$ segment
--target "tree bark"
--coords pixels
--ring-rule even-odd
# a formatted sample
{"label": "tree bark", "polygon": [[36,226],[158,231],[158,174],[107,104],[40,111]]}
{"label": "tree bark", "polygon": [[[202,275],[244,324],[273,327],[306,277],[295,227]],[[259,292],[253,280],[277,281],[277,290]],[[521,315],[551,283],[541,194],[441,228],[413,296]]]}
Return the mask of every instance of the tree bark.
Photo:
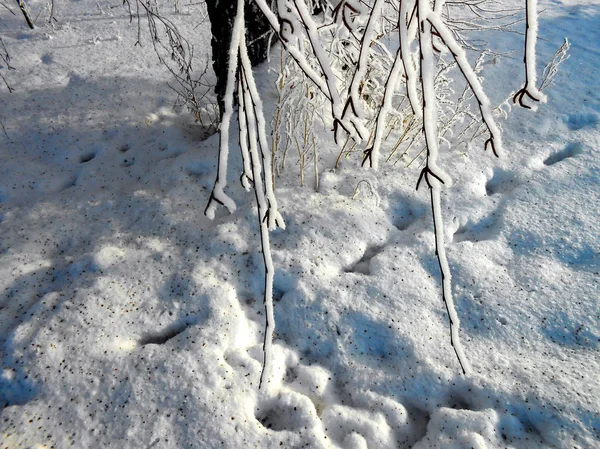
{"label": "tree bark", "polygon": [[[208,0],[206,3],[211,26],[212,37],[211,41],[212,51],[213,67],[216,77],[215,91],[221,115],[224,109],[224,98],[227,79],[228,51],[231,40],[231,34],[236,10],[234,0]],[[266,18],[252,0],[246,0],[246,21],[245,25],[249,56],[253,66],[265,60],[268,48],[270,26]]]}

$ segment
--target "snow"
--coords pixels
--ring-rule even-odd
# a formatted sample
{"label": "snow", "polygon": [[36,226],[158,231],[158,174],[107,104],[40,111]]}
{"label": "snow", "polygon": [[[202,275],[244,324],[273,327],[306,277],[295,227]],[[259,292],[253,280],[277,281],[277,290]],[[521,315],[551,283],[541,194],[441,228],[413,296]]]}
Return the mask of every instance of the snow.
{"label": "snow", "polygon": [[[203,215],[216,176],[219,136],[201,140],[204,130],[185,112],[170,108],[169,74],[157,62],[142,21],[143,47],[135,46],[137,28],[119,2],[82,0],[56,4],[57,27],[45,26],[45,1],[30,1],[33,19],[41,12],[36,30],[29,31],[15,3],[0,9],[1,34],[17,71],[1,70],[16,91],[0,91],[0,173],[0,448],[243,448],[580,448],[600,448],[600,247],[600,161],[600,88],[598,84],[600,0],[544,0],[539,3],[538,73],[567,36],[572,43],[569,59],[562,65],[547,100],[536,113],[515,106],[502,126],[505,156],[497,160],[476,141],[471,150],[441,148],[437,159],[454,183],[440,192],[446,246],[461,340],[472,371],[464,377],[450,345],[427,188],[414,189],[421,167],[385,164],[386,146],[382,145],[379,171],[360,169],[360,160],[345,159],[334,169],[338,151],[325,130],[319,128],[320,192],[300,187],[291,157],[274,190],[287,228],[271,232],[275,327],[269,390],[257,389],[263,362],[264,314],[264,269],[254,196],[236,182],[243,169],[235,128],[238,114],[232,115],[228,195],[238,206],[234,213],[218,207],[213,222]],[[495,59],[484,66],[482,84],[493,106],[523,87],[523,36],[513,33],[489,33],[491,50],[515,56]],[[180,15],[163,5],[171,20],[193,39],[198,69],[210,55],[210,27],[201,21],[202,6],[182,6]],[[256,81],[268,123],[275,106],[274,76],[265,66],[257,68]]]}

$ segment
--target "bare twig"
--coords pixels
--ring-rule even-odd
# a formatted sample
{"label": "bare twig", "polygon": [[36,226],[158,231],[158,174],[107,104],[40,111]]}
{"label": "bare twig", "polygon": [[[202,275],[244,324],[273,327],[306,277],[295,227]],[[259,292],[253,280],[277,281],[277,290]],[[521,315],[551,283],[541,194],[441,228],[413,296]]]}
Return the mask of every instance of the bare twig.
{"label": "bare twig", "polygon": [[27,9],[28,9],[24,1],[25,0],[17,0],[17,4],[18,4],[28,25],[30,29],[34,29],[34,25],[30,17],[29,13]]}
{"label": "bare twig", "polygon": [[[1,37],[0,38],[0,60],[5,67],[9,70],[16,70],[10,64],[11,57]],[[4,76],[4,75],[0,73],[0,77],[7,88],[9,92],[13,92],[14,90],[10,85],[8,81]],[[0,69],[4,68],[1,64]]]}

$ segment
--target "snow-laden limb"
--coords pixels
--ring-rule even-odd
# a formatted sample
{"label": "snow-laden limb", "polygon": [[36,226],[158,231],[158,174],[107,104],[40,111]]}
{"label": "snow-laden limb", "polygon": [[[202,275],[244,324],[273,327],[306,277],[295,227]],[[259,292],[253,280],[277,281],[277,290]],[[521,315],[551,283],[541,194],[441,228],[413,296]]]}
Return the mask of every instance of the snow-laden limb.
{"label": "snow-laden limb", "polygon": [[265,0],[254,0],[269,22],[272,28],[277,34],[284,47],[309,79],[311,79],[323,94],[331,101],[332,101],[328,86],[318,73],[313,69],[302,52],[298,48],[293,45],[289,45],[281,34],[282,32],[277,16],[273,12],[267,4]]}
{"label": "snow-laden limb", "polygon": [[417,88],[418,80],[418,74],[414,64],[414,60],[411,49],[411,45],[414,39],[417,26],[417,20],[410,20],[416,4],[408,0],[401,0],[400,5],[400,11],[399,28],[401,56],[404,68],[406,79],[406,85],[408,97],[414,114],[417,118],[422,118],[422,108],[420,102]]}
{"label": "snow-laden limb", "polygon": [[[285,227],[283,220],[277,209],[277,202],[273,191],[271,167],[271,154],[268,147],[266,136],[263,109],[251,68],[250,60],[248,55],[245,34],[234,34],[237,51],[230,51],[231,55],[235,54],[240,64],[236,64],[233,79],[228,78],[227,93],[231,92],[231,98],[227,99],[231,108],[233,93],[232,85],[236,82],[236,71],[238,78],[238,103],[240,146],[244,162],[244,171],[242,175],[242,183],[247,189],[250,185],[248,181],[252,181],[256,198],[261,239],[261,245],[265,270],[265,279],[263,300],[265,309],[265,332],[263,346],[264,360],[260,379],[259,388],[263,387],[264,380],[271,378],[272,350],[272,340],[275,327],[272,291],[273,293],[274,267],[271,254],[269,230],[278,226]],[[244,23],[244,0],[239,0],[236,22]],[[221,134],[222,141],[227,138],[229,134]]]}
{"label": "snow-laden limb", "polygon": [[370,166],[376,169],[378,168],[378,159],[385,129],[387,117],[392,107],[392,102],[402,69],[406,78],[406,86],[408,99],[415,117],[422,118],[422,109],[419,98],[417,86],[418,76],[414,64],[414,59],[410,47],[414,39],[417,26],[416,18],[411,19],[412,14],[415,10],[416,3],[406,0],[402,0],[400,6],[398,24],[400,45],[385,85],[384,98],[381,106],[377,114],[376,124],[372,147],[365,150],[362,165],[369,161]]}
{"label": "snow-laden limb", "polygon": [[[273,191],[270,154],[266,138],[265,123],[262,105],[252,73],[245,39],[244,20],[244,0],[238,0],[237,9],[229,52],[229,61],[228,76],[225,97],[225,106],[220,133],[219,160],[217,178],[205,214],[212,220],[217,204],[223,204],[231,211],[235,210],[235,204],[223,191],[226,185],[227,168],[229,148],[229,131],[233,110],[234,86],[238,83],[238,101],[240,145],[244,166],[241,178],[242,184],[247,190],[253,182],[258,208],[258,215],[261,237],[261,243],[265,269],[264,303],[266,315],[265,334],[263,347],[264,359],[259,388],[263,386],[263,380],[270,377],[272,356],[272,341],[275,324],[274,319],[272,293],[273,289],[274,269],[270,247],[269,231],[277,226],[286,227],[277,208],[277,202]],[[262,171],[264,166],[264,179]]]}
{"label": "snow-laden limb", "polygon": [[216,180],[207,206],[205,210],[205,215],[210,219],[214,219],[215,212],[218,204],[224,205],[230,212],[234,212],[236,208],[235,202],[223,191],[227,185],[227,176],[229,149],[229,132],[233,110],[233,99],[236,82],[236,76],[238,65],[240,41],[245,32],[244,20],[243,16],[244,0],[238,0],[237,5],[237,12],[232,31],[232,35],[229,50],[229,62],[227,76],[227,82],[224,100],[225,110],[223,114],[220,130],[219,151],[219,156]]}
{"label": "snow-laden limb", "polygon": [[257,211],[260,230],[263,259],[265,270],[265,278],[263,302],[265,309],[265,325],[263,347],[264,360],[258,389],[262,388],[265,379],[270,379],[271,374],[272,350],[272,340],[275,327],[272,292],[273,292],[274,270],[270,246],[270,238],[267,220],[265,219],[269,210],[268,200],[265,196],[265,184],[270,183],[270,178],[264,180],[261,168],[261,158],[259,154],[258,143],[257,122],[252,96],[250,92],[246,67],[242,64],[240,75],[242,88],[239,93],[240,99],[244,104],[244,108],[240,117],[240,121],[245,120],[248,133],[248,144],[254,183],[254,188],[257,204]]}
{"label": "snow-laden limb", "polygon": [[362,97],[362,87],[364,84],[369,62],[370,49],[376,35],[376,27],[381,16],[381,12],[384,0],[375,0],[373,7],[368,19],[361,43],[357,67],[354,73],[349,89],[349,94],[342,119],[349,122],[356,131],[362,140],[366,139],[369,133],[364,123],[365,119]]}
{"label": "snow-laden limb", "polygon": [[464,374],[470,373],[470,365],[462,347],[459,336],[460,321],[456,312],[452,292],[451,273],[447,258],[444,237],[444,229],[442,217],[440,190],[440,185],[430,185],[430,191],[432,211],[434,222],[434,231],[436,252],[440,268],[442,279],[442,298],[445,305],[449,320],[450,334],[450,341],[458,360]]}
{"label": "snow-laden limb", "polygon": [[[261,242],[265,272],[264,300],[265,314],[265,318],[266,322],[263,347],[264,359],[259,384],[259,389],[262,388],[265,378],[268,383],[272,372],[272,362],[273,358],[272,351],[272,343],[275,325],[273,302],[274,263],[273,265],[270,243],[270,237],[268,227],[264,220],[261,220],[260,226]],[[258,201],[258,190],[255,190]]]}
{"label": "snow-laden limb", "polygon": [[349,34],[354,35],[363,24],[360,19],[369,14],[368,10],[369,8],[366,2],[353,0],[341,0],[333,9],[333,16],[334,22],[339,26],[343,25]]}
{"label": "snow-laden limb", "polygon": [[300,19],[303,24],[315,57],[323,74],[328,89],[334,123],[334,137],[337,141],[338,130],[340,126],[357,141],[361,141],[362,137],[358,131],[350,124],[343,120],[348,104],[343,108],[335,76],[331,62],[320,40],[317,27],[307,6],[304,0],[293,0]]}
{"label": "snow-laden limb", "polygon": [[527,96],[531,101],[545,103],[548,98],[537,87],[536,50],[538,26],[537,0],[526,0],[526,24],[525,47],[524,59],[525,67],[525,85],[513,96],[513,102],[527,109],[537,110],[537,107],[529,105],[524,102],[524,97]]}
{"label": "snow-laden limb", "polygon": [[277,0],[277,9],[279,17],[280,31],[279,35],[282,40],[291,45],[297,44],[302,38],[300,31],[302,27],[298,18],[292,11],[294,7],[293,0]]}
{"label": "snow-laden limb", "polygon": [[240,76],[238,82],[238,110],[239,132],[239,140],[243,163],[243,170],[240,179],[242,185],[248,192],[253,181],[253,177],[248,146],[248,130],[246,122],[243,118],[245,107],[244,96],[239,94],[242,90],[242,81]]}
{"label": "snow-laden limb", "polygon": [[439,14],[441,14],[446,2],[445,0],[434,0],[434,4],[433,9],[434,13]]}
{"label": "snow-laden limb", "polygon": [[[266,197],[267,205],[266,214],[263,218],[267,223],[269,230],[273,230],[279,227],[285,229],[285,224],[278,210],[277,201],[273,189],[273,179],[271,159],[271,153],[269,149],[266,134],[266,123],[264,117],[263,107],[252,72],[250,59],[247,50],[245,36],[241,35],[240,46],[240,59],[242,71],[244,78],[244,88],[248,90],[251,103],[246,103],[246,112],[251,108],[254,120],[256,121],[257,135],[256,137],[262,160],[262,165],[264,172],[264,190]],[[256,177],[253,176],[255,183],[257,182]]]}
{"label": "snow-laden limb", "polygon": [[443,184],[450,185],[450,177],[437,166],[438,151],[439,147],[437,126],[438,120],[437,106],[434,83],[436,72],[436,65],[433,47],[431,22],[427,19],[432,15],[430,0],[418,0],[418,9],[417,14],[419,25],[419,39],[421,59],[421,78],[423,98],[423,122],[427,154],[426,165],[422,172],[417,185],[417,189],[421,181],[425,180],[430,190],[437,258],[439,263],[442,279],[442,298],[447,310],[450,326],[450,333],[451,343],[463,371],[466,375],[468,365],[459,338],[459,321],[454,306],[451,288],[451,275],[446,255],[444,242],[442,217],[440,199],[440,192]]}
{"label": "snow-laden limb", "polygon": [[383,102],[377,114],[376,125],[374,134],[372,147],[365,150],[362,165],[364,165],[368,160],[371,168],[378,169],[379,164],[378,160],[381,146],[385,130],[387,118],[392,108],[392,103],[398,81],[403,69],[403,63],[400,50],[399,48],[385,85],[385,90]]}
{"label": "snow-laden limb", "polygon": [[485,148],[490,145],[494,153],[497,157],[503,154],[503,149],[501,133],[500,129],[495,122],[489,100],[485,92],[477,75],[468,61],[465,50],[458,43],[450,30],[443,21],[439,13],[433,13],[428,16],[428,20],[453,56],[458,66],[470,87],[478,102],[483,122],[491,135],[485,144]]}
{"label": "snow-laden limb", "polygon": [[[432,25],[427,19],[431,13],[431,8],[429,0],[418,0],[419,43],[421,59],[421,83],[423,99],[422,113],[423,119],[423,127],[427,152],[427,165],[423,174],[428,184],[435,185],[438,183],[449,185],[451,184],[451,179],[442,169],[437,166],[437,162],[439,146],[438,139],[438,113],[434,82],[436,74],[436,63],[433,51],[432,30]],[[432,179],[428,178],[431,174]]]}

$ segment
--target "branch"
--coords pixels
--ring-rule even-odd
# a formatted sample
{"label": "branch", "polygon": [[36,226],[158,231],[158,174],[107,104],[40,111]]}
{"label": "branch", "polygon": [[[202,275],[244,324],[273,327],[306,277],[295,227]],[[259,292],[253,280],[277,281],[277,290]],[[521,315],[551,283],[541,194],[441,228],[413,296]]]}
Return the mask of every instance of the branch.
{"label": "branch", "polygon": [[442,184],[448,185],[451,181],[447,174],[437,166],[438,149],[437,108],[434,84],[435,72],[435,63],[432,38],[432,24],[428,19],[432,14],[430,0],[418,0],[418,7],[419,37],[421,61],[421,80],[423,96],[423,121],[427,155],[425,168],[421,173],[419,183],[424,177],[430,190],[436,250],[442,278],[442,299],[446,307],[450,326],[450,340],[464,375],[467,371],[468,364],[461,345],[458,332],[460,323],[454,307],[451,286],[451,275],[445,251],[443,223],[440,194]]}
{"label": "branch", "polygon": [[[366,71],[367,73],[368,59],[372,42],[374,39],[375,31],[375,27],[381,15],[381,11],[383,0],[376,0],[370,13],[366,28],[362,38],[357,66],[350,84],[349,91],[349,96],[344,111],[352,110],[353,114],[348,117],[344,114],[341,120],[348,120],[356,130],[361,140],[365,140],[368,131],[364,125],[364,112],[361,99],[361,86],[364,82]],[[350,101],[352,104],[352,108],[347,108]]]}
{"label": "branch", "polygon": [[[16,70],[10,65],[10,61],[11,57],[1,37],[0,38],[0,59],[6,66],[7,70]],[[10,93],[12,93],[14,90],[10,85],[5,77],[0,73],[0,77]]]}
{"label": "branch", "polygon": [[[342,121],[343,114],[339,92],[336,83],[336,78],[333,72],[331,64],[324,49],[318,37],[318,30],[306,5],[304,0],[293,0],[296,9],[300,20],[304,26],[314,54],[323,73],[328,91],[332,109],[332,115],[336,123]],[[344,129],[352,135],[354,134],[345,125]]]}
{"label": "branch", "polygon": [[445,45],[449,49],[464,77],[474,94],[478,102],[483,121],[488,129],[490,136],[485,142],[484,149],[490,146],[495,156],[499,157],[503,152],[501,133],[493,117],[490,106],[490,102],[475,72],[467,60],[466,54],[454,38],[448,27],[443,22],[438,14],[433,13],[428,16],[428,20],[435,29]]}
{"label": "branch", "polygon": [[229,51],[229,63],[226,89],[224,101],[225,105],[225,110],[223,114],[220,132],[219,147],[219,157],[217,169],[217,176],[207,205],[204,212],[206,216],[210,219],[214,218],[216,208],[218,204],[224,205],[231,213],[237,209],[234,201],[223,191],[227,184],[227,176],[229,145],[229,132],[230,124],[233,112],[233,98],[236,81],[236,76],[240,42],[244,34],[244,0],[238,0],[237,9],[237,14],[234,23]]}
{"label": "branch", "polygon": [[388,115],[392,108],[392,103],[399,77],[403,68],[403,63],[401,55],[401,49],[399,48],[396,54],[393,65],[390,71],[385,84],[384,96],[382,104],[378,111],[377,115],[373,142],[372,146],[364,151],[364,157],[361,166],[364,166],[367,161],[369,161],[369,166],[376,169],[378,168],[378,158]]}
{"label": "branch", "polygon": [[328,90],[328,86],[322,79],[318,73],[312,68],[304,56],[297,47],[288,44],[288,42],[282,37],[280,24],[277,17],[267,4],[265,0],[254,0],[269,22],[269,23],[279,38],[282,44],[301,69],[311,80],[327,98],[331,102],[332,98]]}
{"label": "branch", "polygon": [[270,246],[269,223],[272,215],[279,214],[275,211],[271,214],[271,205],[268,200],[265,191],[271,181],[265,170],[265,177],[263,178],[261,167],[264,163],[264,154],[262,164],[258,149],[260,137],[256,133],[260,134],[260,125],[255,114],[257,110],[252,95],[252,88],[253,78],[251,72],[248,72],[250,62],[245,53],[245,41],[242,36],[241,52],[240,81],[241,90],[238,95],[243,99],[242,117],[245,121],[248,131],[250,162],[254,184],[254,188],[257,205],[258,219],[260,230],[262,252],[265,271],[265,278],[263,302],[265,309],[265,327],[263,345],[263,363],[259,383],[259,390],[263,387],[265,379],[269,378],[272,373],[272,343],[275,324],[272,294],[273,290],[274,270]]}
{"label": "branch", "polygon": [[[277,201],[273,190],[272,175],[271,152],[269,151],[266,133],[266,123],[264,117],[262,102],[252,74],[251,63],[247,51],[247,47],[244,34],[240,40],[240,60],[245,86],[248,92],[250,103],[246,102],[246,112],[250,104],[252,107],[252,112],[257,125],[258,137],[258,146],[260,151],[264,173],[264,178],[265,194],[268,205],[267,213],[269,218],[268,223],[268,229],[273,230],[279,227],[285,230],[285,224],[278,210]],[[255,175],[253,178],[256,186],[257,181]]]}
{"label": "branch", "polygon": [[34,29],[34,25],[31,19],[27,10],[27,7],[24,1],[25,0],[17,0],[17,4],[18,4],[30,29]]}
{"label": "branch", "polygon": [[242,186],[248,191],[250,188],[250,183],[253,183],[253,177],[249,152],[247,118],[245,114],[246,105],[245,104],[245,95],[243,95],[244,90],[243,89],[242,78],[238,76],[238,111],[239,133],[239,138],[243,164],[243,170],[240,179]]}
{"label": "branch", "polygon": [[525,85],[514,95],[513,100],[514,104],[518,102],[520,106],[529,109],[535,110],[536,107],[527,105],[523,100],[527,97],[534,102],[546,103],[547,99],[546,95],[541,92],[537,87],[536,52],[536,47],[538,27],[537,6],[537,0],[526,0],[526,24],[525,47],[524,59],[525,67]]}
{"label": "branch", "polygon": [[[411,12],[411,18],[408,17],[408,0],[402,0],[400,7],[399,30],[400,28],[400,45],[401,53],[406,79],[408,97],[414,114],[418,118],[422,118],[422,109],[417,90],[417,80],[418,78],[417,71],[413,63],[412,53],[410,49],[417,27],[418,20],[415,20]],[[413,13],[416,11],[417,4],[415,2]]]}

